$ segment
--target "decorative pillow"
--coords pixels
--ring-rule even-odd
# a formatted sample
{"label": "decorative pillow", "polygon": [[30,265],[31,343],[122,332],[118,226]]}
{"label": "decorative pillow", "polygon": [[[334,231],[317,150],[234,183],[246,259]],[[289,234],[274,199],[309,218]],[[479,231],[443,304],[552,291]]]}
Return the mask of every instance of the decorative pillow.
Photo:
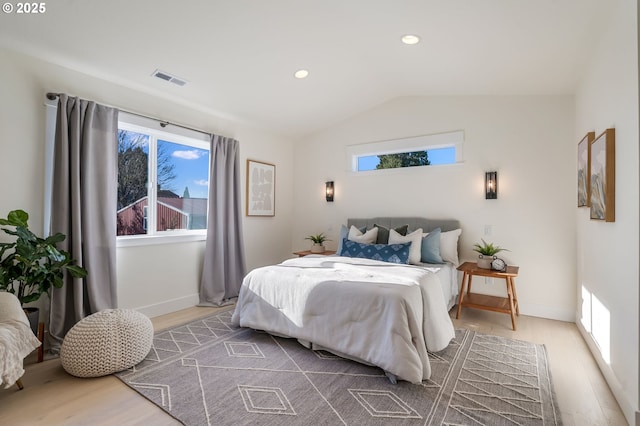
{"label": "decorative pillow", "polygon": [[457,266],[459,265],[458,254],[458,239],[461,234],[461,229],[456,229],[456,230],[444,232],[441,233],[440,242],[440,253],[443,260],[450,262]]}
{"label": "decorative pillow", "polygon": [[440,264],[445,263],[441,256],[440,250],[441,240],[441,228],[436,228],[429,233],[423,234],[421,250],[421,262],[425,263],[436,264]]}
{"label": "decorative pillow", "polygon": [[409,264],[419,264],[421,257],[422,229],[420,228],[410,234],[405,236],[400,234],[393,229],[389,230],[389,244],[395,244],[410,243]]}
{"label": "decorative pillow", "polygon": [[[341,226],[337,251],[338,255],[342,251],[342,247],[343,239],[348,238],[349,230],[345,224],[341,225]],[[366,226],[364,226],[358,229],[363,235],[366,231]]]}
{"label": "decorative pillow", "polygon": [[359,229],[352,225],[349,231],[348,236],[348,240],[368,244],[375,243],[377,238],[378,228],[373,228],[367,231],[363,234]]}
{"label": "decorative pillow", "polygon": [[365,244],[345,239],[343,241],[343,249],[340,255],[343,256],[357,258],[364,258],[399,264],[404,264],[408,263],[410,249],[411,243],[399,244]]}
{"label": "decorative pillow", "polygon": [[[384,227],[377,224],[372,225],[378,228],[378,234],[376,242],[378,244],[389,244],[389,228]],[[408,233],[408,224],[395,228],[394,230],[401,235],[404,236]]]}

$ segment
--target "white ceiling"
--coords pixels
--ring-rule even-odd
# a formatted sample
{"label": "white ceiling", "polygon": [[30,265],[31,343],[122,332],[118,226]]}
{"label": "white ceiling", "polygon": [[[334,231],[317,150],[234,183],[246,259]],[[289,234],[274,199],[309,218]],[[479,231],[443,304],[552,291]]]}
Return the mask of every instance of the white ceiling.
{"label": "white ceiling", "polygon": [[[398,96],[446,95],[573,94],[586,56],[599,36],[598,20],[613,7],[614,0],[214,0],[207,1],[145,0],[57,0],[46,2],[46,13],[29,16],[3,13],[0,17],[0,44],[123,85],[187,102],[197,108],[261,126],[295,138],[316,131]],[[157,67],[190,82],[182,88],[150,76]],[[411,47],[400,43],[400,36],[408,33],[420,35],[422,42]],[[306,80],[293,79],[293,73],[302,67],[311,71]]]}

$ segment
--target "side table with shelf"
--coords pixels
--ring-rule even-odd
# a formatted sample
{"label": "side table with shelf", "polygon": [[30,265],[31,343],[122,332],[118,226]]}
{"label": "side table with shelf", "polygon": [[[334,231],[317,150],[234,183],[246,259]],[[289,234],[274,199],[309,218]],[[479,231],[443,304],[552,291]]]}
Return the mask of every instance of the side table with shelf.
{"label": "side table with shelf", "polygon": [[[479,268],[476,262],[465,262],[456,269],[464,273],[460,290],[456,319],[458,319],[463,306],[478,309],[510,314],[512,323],[513,330],[516,331],[516,326],[515,315],[519,316],[519,308],[514,278],[518,276],[519,266],[507,266],[506,271],[501,271]],[[480,276],[492,278],[500,278],[505,280],[507,293],[507,297],[500,297],[475,293],[471,293],[472,281],[472,276]]]}

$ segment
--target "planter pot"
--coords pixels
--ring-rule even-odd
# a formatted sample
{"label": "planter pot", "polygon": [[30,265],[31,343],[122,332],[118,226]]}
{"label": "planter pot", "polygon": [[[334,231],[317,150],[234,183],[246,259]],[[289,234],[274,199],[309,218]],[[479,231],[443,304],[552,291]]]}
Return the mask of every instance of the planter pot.
{"label": "planter pot", "polygon": [[36,336],[38,335],[39,313],[39,308],[36,308],[31,307],[27,308],[23,308],[24,311],[29,321],[31,329]]}
{"label": "planter pot", "polygon": [[496,256],[482,255],[480,254],[478,258],[477,263],[478,267],[484,269],[491,269],[491,263],[495,257]]}
{"label": "planter pot", "polygon": [[325,250],[325,248],[323,244],[313,244],[310,251],[313,253],[323,253]]}

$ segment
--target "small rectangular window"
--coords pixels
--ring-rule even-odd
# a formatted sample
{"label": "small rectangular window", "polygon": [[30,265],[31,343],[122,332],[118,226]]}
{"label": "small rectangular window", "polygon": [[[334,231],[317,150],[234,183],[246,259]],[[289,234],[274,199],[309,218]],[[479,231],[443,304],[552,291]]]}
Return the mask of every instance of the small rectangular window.
{"label": "small rectangular window", "polygon": [[452,132],[408,138],[361,144],[347,147],[347,154],[350,170],[357,172],[365,172],[386,169],[392,169],[421,166],[456,164],[462,162],[462,146],[465,134],[461,131]]}
{"label": "small rectangular window", "polygon": [[456,161],[455,147],[438,148],[418,151],[389,154],[358,156],[358,171],[365,171],[406,167],[436,165],[449,164],[454,164]]}
{"label": "small rectangular window", "polygon": [[143,209],[143,228],[145,232],[146,232],[148,224],[148,206],[144,206]]}

